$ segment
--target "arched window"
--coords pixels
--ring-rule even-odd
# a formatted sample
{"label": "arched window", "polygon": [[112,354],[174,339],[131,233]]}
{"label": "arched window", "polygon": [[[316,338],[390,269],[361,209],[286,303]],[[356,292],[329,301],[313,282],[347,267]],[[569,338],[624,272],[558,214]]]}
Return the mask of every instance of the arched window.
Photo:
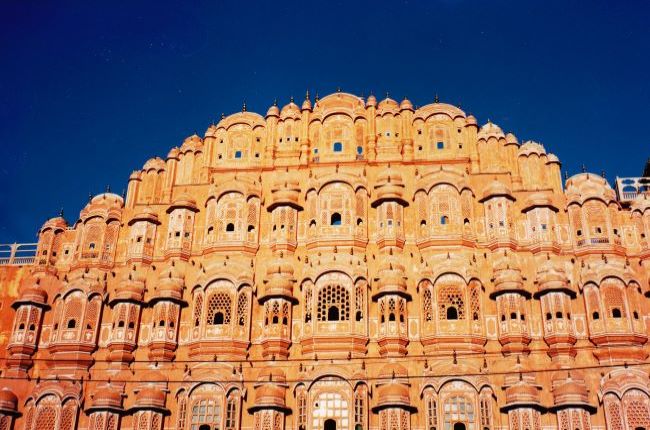
{"label": "arched window", "polygon": [[334,212],[331,216],[330,225],[335,226],[340,226],[342,222],[341,214],[337,212]]}
{"label": "arched window", "polygon": [[449,219],[446,215],[442,215],[444,216],[441,216],[440,221],[441,225],[445,225],[448,224],[449,220]]}
{"label": "arched window", "polygon": [[599,312],[596,311],[592,313],[592,319],[597,320],[599,320]]}
{"label": "arched window", "polygon": [[221,312],[217,312],[214,314],[213,321],[213,325],[220,325],[224,324],[224,314]]}
{"label": "arched window", "polygon": [[232,223],[228,223],[226,227],[226,232],[234,232],[234,224]]}
{"label": "arched window", "polygon": [[618,308],[613,308],[612,311],[612,317],[615,318],[621,318],[621,310]]}
{"label": "arched window", "polygon": [[465,424],[460,422],[456,422],[455,424],[454,422],[453,430],[466,430],[466,426]]}
{"label": "arched window", "polygon": [[335,430],[337,429],[337,425],[335,420],[331,419],[327,419],[324,423],[324,430]]}
{"label": "arched window", "polygon": [[446,319],[449,320],[457,320],[458,318],[458,313],[457,309],[453,306],[451,306],[447,308],[446,313]]}
{"label": "arched window", "polygon": [[359,146],[357,148],[357,154],[361,155],[363,152],[363,147]]}
{"label": "arched window", "polygon": [[333,147],[333,151],[336,152],[342,152],[342,143],[340,142],[334,142]]}
{"label": "arched window", "polygon": [[349,294],[346,288],[340,285],[327,285],[319,290],[318,297],[318,321],[345,321],[349,320],[350,306],[349,301]]}
{"label": "arched window", "polygon": [[67,328],[70,329],[74,329],[76,326],[76,320],[72,319],[70,319],[67,324]]}

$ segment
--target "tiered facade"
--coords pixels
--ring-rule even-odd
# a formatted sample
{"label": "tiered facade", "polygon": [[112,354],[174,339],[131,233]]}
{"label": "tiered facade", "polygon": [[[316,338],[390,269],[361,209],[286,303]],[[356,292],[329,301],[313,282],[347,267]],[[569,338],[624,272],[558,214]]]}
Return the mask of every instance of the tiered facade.
{"label": "tiered facade", "polygon": [[491,122],[482,126],[458,108],[438,101],[416,109],[409,101],[365,99],[339,91],[319,100],[270,108],[265,116],[245,111],[224,117],[201,137],[193,134],[164,158],[152,158],[130,176],[125,199],[109,192],[92,197],[74,223],[59,217],[48,220],[40,229],[35,263],[5,278],[2,290],[12,306],[3,309],[0,429],[267,430],[531,430],[650,429],[650,386],[647,343],[650,324],[650,199],[640,195],[631,205],[622,205],[604,177],[584,172],[562,181],[559,159],[535,142],[521,143]]}

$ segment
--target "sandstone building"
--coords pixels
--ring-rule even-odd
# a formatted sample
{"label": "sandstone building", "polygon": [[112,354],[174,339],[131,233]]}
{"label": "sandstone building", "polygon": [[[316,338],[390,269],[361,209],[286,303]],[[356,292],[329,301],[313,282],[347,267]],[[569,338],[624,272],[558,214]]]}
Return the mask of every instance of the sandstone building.
{"label": "sandstone building", "polygon": [[650,196],[641,188],[621,196],[599,174],[581,173],[562,181],[559,159],[536,142],[521,142],[489,121],[484,125],[458,108],[438,101],[418,108],[409,103],[337,92],[320,99],[270,107],[265,116],[245,111],[224,117],[201,137],[193,134],[164,158],[152,158],[130,176],[125,198],[108,192],[92,197],[75,220],[51,218],[40,229],[34,259],[6,261],[0,270],[2,312],[0,316],[0,430],[118,430],[284,430],[535,430],[650,430],[650,385],[647,342],[650,325]]}

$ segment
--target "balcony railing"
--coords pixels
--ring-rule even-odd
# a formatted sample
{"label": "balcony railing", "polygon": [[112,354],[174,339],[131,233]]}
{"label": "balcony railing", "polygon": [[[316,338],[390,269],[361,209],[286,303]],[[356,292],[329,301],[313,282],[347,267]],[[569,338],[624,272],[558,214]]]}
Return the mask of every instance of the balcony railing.
{"label": "balcony railing", "polygon": [[624,177],[622,178],[616,177],[616,189],[619,201],[624,202],[629,202],[635,199],[639,194],[644,194],[650,197],[650,177]]}
{"label": "balcony railing", "polygon": [[37,247],[37,243],[15,243],[13,244],[0,244],[0,265],[14,265],[16,266],[33,264],[36,255]]}

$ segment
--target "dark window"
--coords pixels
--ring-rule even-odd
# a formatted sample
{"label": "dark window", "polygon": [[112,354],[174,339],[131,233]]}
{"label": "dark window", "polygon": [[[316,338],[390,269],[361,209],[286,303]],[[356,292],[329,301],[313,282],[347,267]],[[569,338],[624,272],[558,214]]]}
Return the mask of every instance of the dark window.
{"label": "dark window", "polygon": [[23,324],[22,322],[19,326],[19,330],[24,330],[25,328],[24,322]]}
{"label": "dark window", "polygon": [[517,314],[515,312],[511,312],[510,317],[512,320],[517,319]]}
{"label": "dark window", "polygon": [[340,226],[342,221],[341,214],[336,212],[331,215],[331,220],[330,225],[335,226]]}
{"label": "dark window", "polygon": [[255,228],[253,225],[249,225],[247,229],[249,233],[250,232],[252,232],[256,229]]}
{"label": "dark window", "polygon": [[357,148],[357,154],[361,155],[363,152],[363,147],[359,146]]}
{"label": "dark window", "polygon": [[68,321],[67,326],[68,329],[72,329],[76,327],[76,320],[72,319]]}
{"label": "dark window", "polygon": [[390,313],[389,316],[389,321],[395,321],[395,315],[394,313]]}
{"label": "dark window", "polygon": [[445,215],[443,215],[440,220],[440,222],[443,226],[444,225],[448,224],[449,220],[447,216]]}
{"label": "dark window", "polygon": [[222,312],[218,312],[214,314],[213,320],[213,324],[216,325],[223,325],[224,323],[224,315]]}
{"label": "dark window", "polygon": [[226,227],[226,232],[233,232],[234,230],[234,224],[232,223],[228,223]]}
{"label": "dark window", "polygon": [[118,323],[118,327],[120,328],[124,327],[125,323],[124,321],[119,321]]}
{"label": "dark window", "polygon": [[613,308],[612,311],[612,317],[615,318],[621,318],[621,310],[618,308]]}
{"label": "dark window", "polygon": [[324,423],[324,430],[337,430],[337,425],[335,420],[331,419],[327,419]]}
{"label": "dark window", "polygon": [[129,322],[128,327],[129,329],[133,329],[134,327],[134,322],[130,321],[132,322]]}
{"label": "dark window", "polygon": [[639,319],[639,315],[637,311],[633,311],[633,316],[635,320],[638,320]]}
{"label": "dark window", "polygon": [[342,143],[340,142],[335,142],[333,145],[333,151],[336,152],[342,152]]}
{"label": "dark window", "polygon": [[437,142],[437,149],[444,149],[444,142]]}
{"label": "dark window", "polygon": [[164,327],[165,325],[165,321],[163,320],[159,320],[159,327]]}
{"label": "dark window", "polygon": [[339,321],[339,311],[338,307],[335,306],[331,306],[328,310],[327,320],[330,321]]}
{"label": "dark window", "polygon": [[546,320],[551,320],[552,316],[553,315],[549,312],[547,313],[546,314]]}
{"label": "dark window", "polygon": [[452,306],[450,306],[446,311],[446,319],[449,320],[457,320],[458,318],[458,312],[456,308]]}
{"label": "dark window", "polygon": [[236,151],[235,154],[235,158],[238,159],[242,157],[242,152],[240,151]]}
{"label": "dark window", "polygon": [[453,430],[466,430],[466,427],[464,423],[460,422],[456,422],[455,424],[454,422]]}
{"label": "dark window", "polygon": [[563,318],[563,313],[559,311],[557,312],[556,313],[556,318],[561,319]]}
{"label": "dark window", "polygon": [[599,313],[597,311],[592,313],[592,319],[597,320],[599,320]]}
{"label": "dark window", "polygon": [[355,317],[356,315],[356,320],[357,322],[362,320],[362,313],[361,311],[357,311]]}

